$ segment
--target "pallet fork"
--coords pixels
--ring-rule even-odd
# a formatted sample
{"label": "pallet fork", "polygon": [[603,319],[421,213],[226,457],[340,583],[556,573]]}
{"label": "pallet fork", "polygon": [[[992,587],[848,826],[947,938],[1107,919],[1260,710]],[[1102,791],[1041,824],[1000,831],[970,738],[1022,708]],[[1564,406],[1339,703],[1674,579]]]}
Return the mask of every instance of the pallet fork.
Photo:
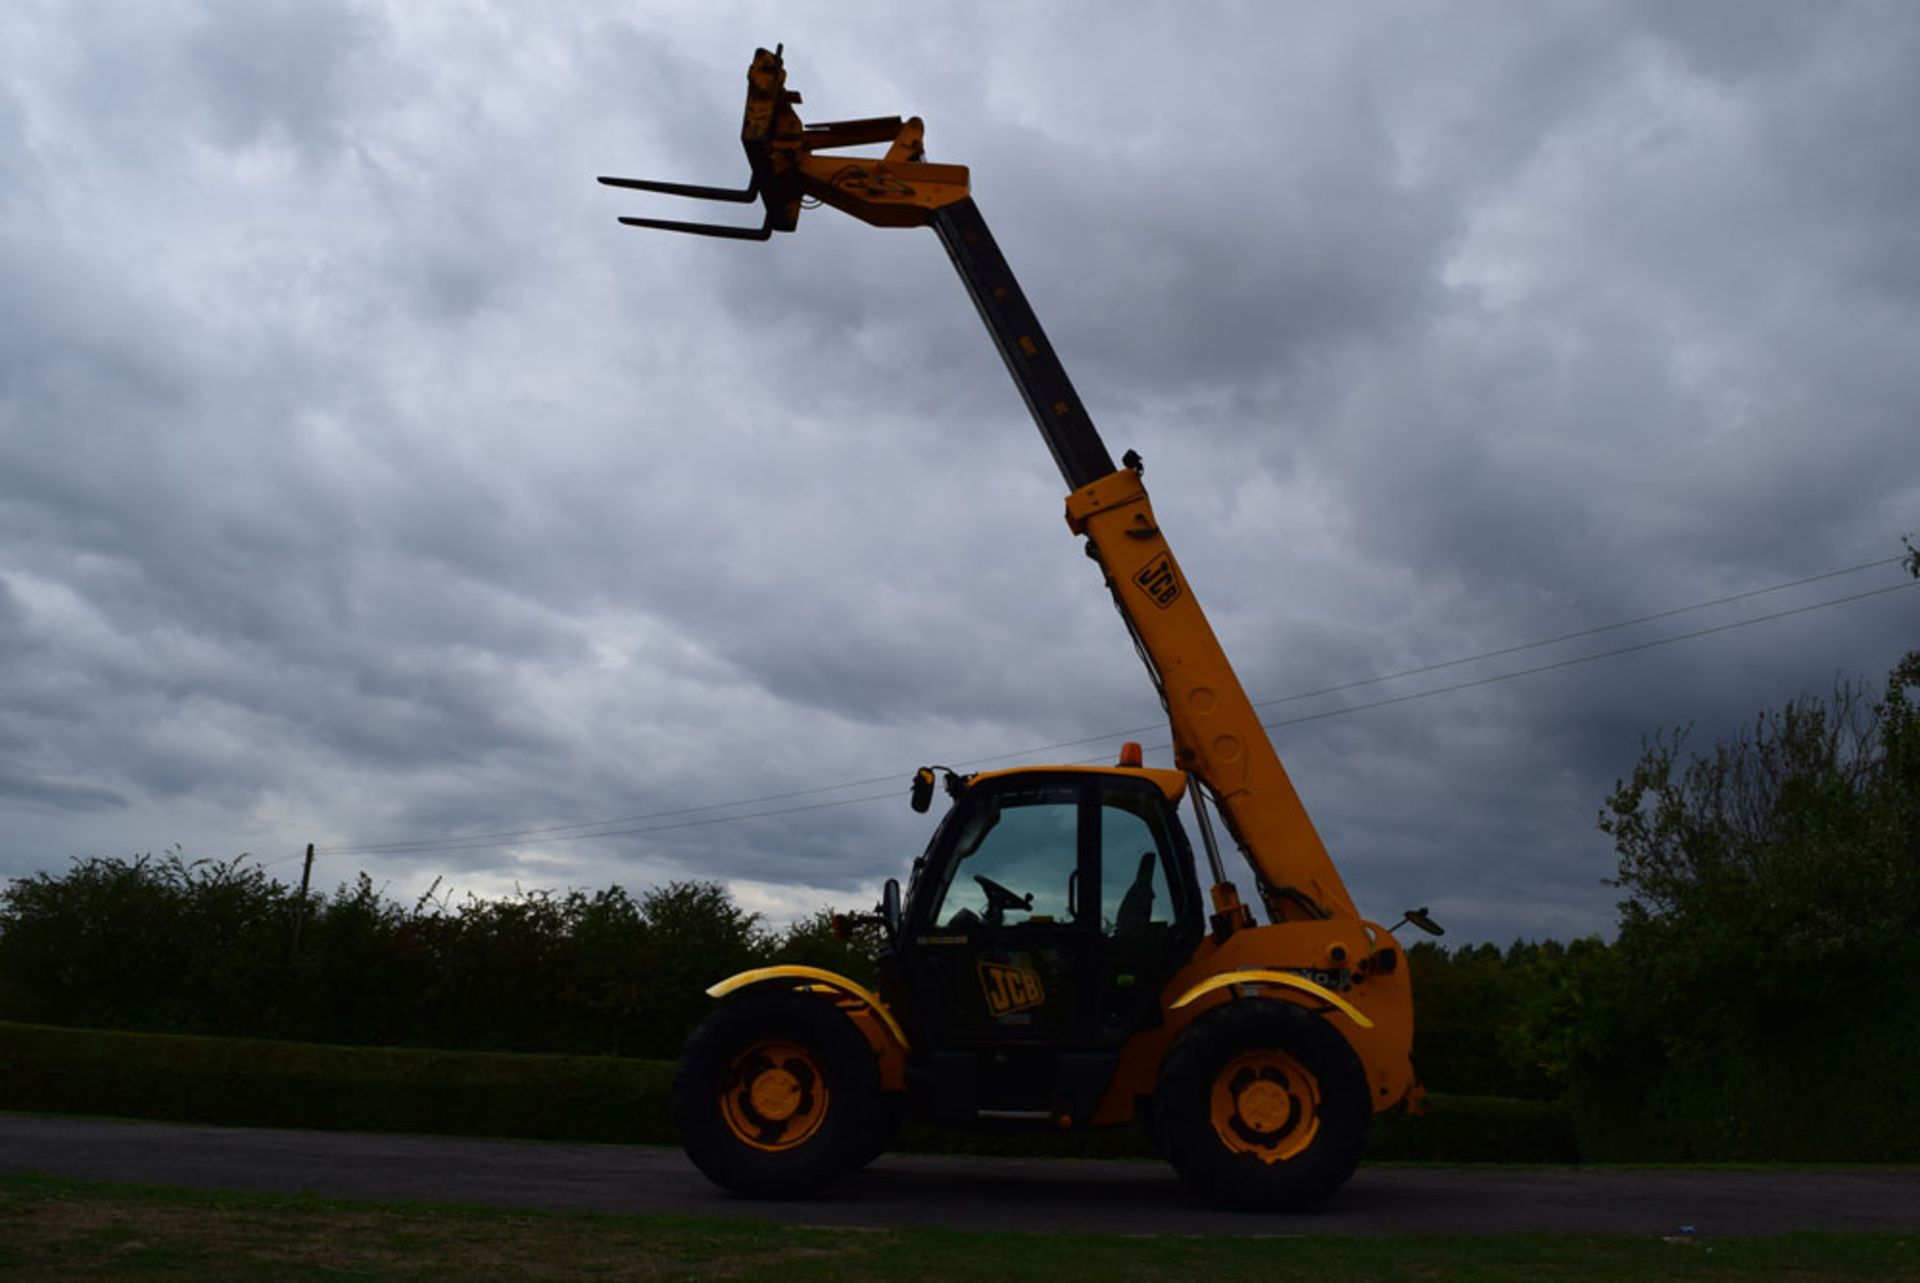
{"label": "pallet fork", "polygon": [[[887,116],[805,125],[795,110],[801,94],[786,89],[781,45],[773,51],[758,49],[748,74],[748,92],[740,140],[752,171],[748,185],[737,189],[652,180],[601,176],[597,181],[608,186],[716,202],[749,204],[758,199],[765,209],[760,227],[621,216],[624,225],[731,239],[768,240],[775,231],[792,232],[809,201],[828,204],[875,226],[911,227],[928,224],[936,211],[968,198],[968,167],[925,162],[921,119]],[[888,143],[886,154],[878,158],[822,154],[846,148]]]}

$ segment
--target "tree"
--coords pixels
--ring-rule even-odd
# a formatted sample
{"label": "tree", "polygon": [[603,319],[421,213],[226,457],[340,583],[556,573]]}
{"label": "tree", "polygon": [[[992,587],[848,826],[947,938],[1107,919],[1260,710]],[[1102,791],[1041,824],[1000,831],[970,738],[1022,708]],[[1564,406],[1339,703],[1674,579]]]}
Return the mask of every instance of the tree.
{"label": "tree", "polygon": [[824,908],[809,916],[795,921],[780,938],[772,956],[775,962],[822,967],[871,988],[877,981],[877,958],[885,943],[884,930],[877,918],[865,915],[843,915],[830,908]]}
{"label": "tree", "polygon": [[189,858],[177,847],[160,856],[78,858],[61,877],[42,873],[14,880],[0,892],[0,1017],[139,1029],[213,1032],[234,1019],[256,1020],[266,1034],[283,1032],[285,1015],[280,987],[293,897],[242,855],[226,862]]}
{"label": "tree", "polygon": [[[1747,730],[1697,755],[1687,754],[1685,728],[1655,739],[1609,797],[1598,821],[1619,854],[1620,932],[1612,1020],[1582,1066],[1581,1082],[1602,1134],[1624,1139],[1637,1119],[1675,1157],[1912,1157],[1920,1128],[1920,988],[1910,980],[1920,962],[1920,713],[1909,694],[1920,685],[1920,653],[1906,655],[1878,692],[1861,682],[1840,681],[1827,699],[1803,697],[1761,714]],[[1909,543],[1909,569],[1920,576],[1920,556]]]}
{"label": "tree", "polygon": [[[301,897],[242,856],[228,862],[189,859],[177,850],[161,858],[83,858],[63,875],[36,874],[0,887],[0,1018],[94,1027],[286,1038],[341,1043],[672,1057],[710,1004],[703,991],[719,978],[769,962],[778,942],[717,883],[680,882],[646,891],[637,901],[617,885],[596,893],[533,890],[498,900],[469,895],[456,905],[428,894],[409,908],[386,897],[365,873],[328,895]],[[291,926],[298,908],[307,918],[299,955],[290,957]],[[789,932],[791,947],[825,957],[807,930]]]}
{"label": "tree", "polygon": [[1504,952],[1489,943],[1451,949],[1426,940],[1407,949],[1417,1006],[1413,1060],[1425,1087],[1438,1092],[1544,1099],[1562,1095],[1573,1063],[1585,1047],[1598,990],[1611,960],[1609,947],[1596,937],[1563,944],[1555,941],[1514,943]]}
{"label": "tree", "polygon": [[649,982],[655,987],[648,1024],[636,1038],[636,1050],[648,1056],[676,1057],[687,1036],[711,1006],[704,989],[732,973],[764,964],[772,948],[758,914],[740,909],[724,886],[713,882],[677,882],[645,892],[639,905],[648,929]]}

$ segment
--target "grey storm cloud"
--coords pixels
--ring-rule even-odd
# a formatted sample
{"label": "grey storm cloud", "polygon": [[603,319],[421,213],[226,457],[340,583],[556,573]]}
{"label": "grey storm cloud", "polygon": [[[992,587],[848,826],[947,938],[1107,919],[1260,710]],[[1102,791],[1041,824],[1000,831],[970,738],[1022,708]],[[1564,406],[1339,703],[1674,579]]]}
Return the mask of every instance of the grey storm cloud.
{"label": "grey storm cloud", "polygon": [[[1464,939],[1565,936],[1609,928],[1611,860],[1593,816],[1648,734],[1688,722],[1703,743],[1790,696],[1881,673],[1915,641],[1915,598],[1898,592],[1581,664],[1561,662],[1904,582],[1891,559],[1920,511],[1920,239],[1909,212],[1920,202],[1920,20],[1902,6],[1748,4],[1165,9],[1114,4],[837,15],[823,7],[400,7],[307,0],[278,4],[16,5],[0,28],[0,652],[0,877],[161,846],[288,863],[314,840],[323,884],[365,868],[399,892],[719,879],[776,916],[868,900],[925,837],[900,800],[914,765],[1106,758],[1123,735],[1161,744],[1159,710],[1100,585],[1061,522],[1060,484],[935,238],[810,212],[797,235],[756,247],[628,231],[614,214],[688,212],[592,185],[595,173],[738,182],[741,78],[754,46],[782,40],[809,119],[920,113],[932,158],[959,162],[1111,445],[1144,453],[1158,512],[1359,900],[1376,917],[1428,902]],[[1535,648],[1516,646],[1876,561],[1858,573]]]}

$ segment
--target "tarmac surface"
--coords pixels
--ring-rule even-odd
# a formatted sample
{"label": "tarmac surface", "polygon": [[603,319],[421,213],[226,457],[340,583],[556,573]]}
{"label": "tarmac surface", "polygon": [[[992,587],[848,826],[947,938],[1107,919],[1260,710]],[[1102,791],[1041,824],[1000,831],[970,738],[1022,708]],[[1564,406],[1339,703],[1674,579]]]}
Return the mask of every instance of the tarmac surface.
{"label": "tarmac surface", "polygon": [[739,1200],[711,1186],[676,1149],[258,1129],[0,1115],[0,1173],[39,1172],[59,1176],[194,1188],[633,1214],[768,1219],[796,1224],[857,1227],[937,1226],[996,1231],[1203,1235],[1489,1235],[1551,1233],[1700,1237],[1770,1235],[1799,1230],[1920,1232],[1920,1168],[1781,1170],[1366,1167],[1319,1210],[1290,1214],[1248,1214],[1213,1208],[1183,1188],[1167,1167],[1149,1162],[888,1155],[818,1198],[788,1203]]}

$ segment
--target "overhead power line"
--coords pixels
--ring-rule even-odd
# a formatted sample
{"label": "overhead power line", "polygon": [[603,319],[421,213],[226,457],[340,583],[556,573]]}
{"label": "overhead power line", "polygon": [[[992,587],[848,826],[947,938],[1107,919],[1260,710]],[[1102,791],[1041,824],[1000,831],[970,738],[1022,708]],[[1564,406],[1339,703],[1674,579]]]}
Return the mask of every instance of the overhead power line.
{"label": "overhead power line", "polygon": [[1667,637],[1622,646],[1590,654],[1356,705],[1264,723],[1263,727],[1270,730],[1464,690],[1637,652],[1866,599],[1920,587],[1920,581],[1893,585],[1751,618],[1703,628]]}
{"label": "overhead power line", "polygon": [[[324,855],[416,854],[506,847],[528,838],[554,842],[629,836],[814,811],[899,797],[899,790],[717,817],[709,813],[894,782],[901,777],[896,773],[745,798],[575,824],[317,849]],[[1920,580],[1902,583],[1579,656],[1410,693],[1264,723],[1269,730],[1337,717],[1488,685],[1650,649],[1919,587]],[[1264,708],[1426,674],[1649,623],[1901,562],[1904,558],[1890,557],[1621,621],[1348,682],[1258,701],[1252,706]],[[1040,754],[1160,731],[1164,725],[1158,723],[1003,753],[960,760],[961,766],[976,766],[1012,758],[1030,759]],[[705,814],[700,820],[675,818]]]}
{"label": "overhead power line", "polygon": [[[1458,667],[1653,622],[1902,562],[1904,558],[1890,557],[1607,624],[1329,686],[1255,701],[1254,708],[1266,708]],[[1014,758],[1157,731],[1158,723],[1079,739],[970,760],[970,764]],[[1778,617],[1769,615],[1743,622],[1756,623]]]}
{"label": "overhead power line", "polygon": [[[888,775],[721,802],[669,809],[597,821],[519,830],[483,833],[454,838],[428,839],[317,849],[324,854],[383,854],[439,849],[442,842],[468,843],[489,839],[495,840],[540,837],[559,839],[566,835],[573,837],[597,837],[610,835],[599,831],[606,827],[785,800],[843,789],[898,782],[899,772]],[[468,849],[462,845],[447,849]],[[586,829],[596,830],[589,833],[577,832]]]}
{"label": "overhead power line", "polygon": [[[546,839],[555,842],[637,835],[794,814],[888,799],[898,800],[903,791],[896,787],[883,793],[784,807],[758,812],[718,816],[655,825],[599,830],[588,833],[570,833]],[[453,851],[503,848],[514,843],[484,840],[485,834],[466,839],[456,838],[444,839],[417,849],[407,848],[405,853],[435,853]],[[335,854],[367,854],[359,848],[336,848],[322,853]],[[747,803],[719,803],[712,807],[687,809],[714,809],[721,806],[753,804]],[[663,812],[657,814],[670,815],[684,812]],[[898,773],[886,779],[897,781]],[[826,788],[849,787],[841,785]]]}

